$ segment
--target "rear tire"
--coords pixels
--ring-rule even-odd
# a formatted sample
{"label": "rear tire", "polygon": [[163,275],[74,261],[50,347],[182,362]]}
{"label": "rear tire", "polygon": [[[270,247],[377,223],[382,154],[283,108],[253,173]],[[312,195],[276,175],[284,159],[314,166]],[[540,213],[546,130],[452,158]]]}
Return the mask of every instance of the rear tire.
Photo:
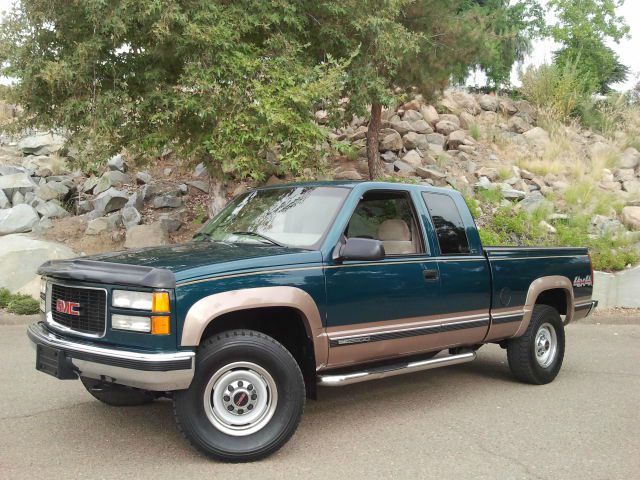
{"label": "rear tire", "polygon": [[562,365],[565,347],[565,341],[564,326],[557,310],[549,305],[535,305],[532,314],[530,322],[524,334],[520,337],[508,341],[507,346],[508,363],[511,371],[515,378],[522,382],[539,385],[550,383],[558,374]]}
{"label": "rear tire", "polygon": [[116,384],[107,384],[102,387],[102,381],[84,377],[80,377],[81,382],[87,390],[93,397],[110,406],[136,406],[151,403],[156,397],[156,393]]}
{"label": "rear tire", "polygon": [[235,330],[221,333],[206,339],[199,348],[196,360],[195,375],[189,389],[174,392],[174,412],[179,427],[186,438],[195,448],[214,459],[232,462],[254,461],[272,454],[286,443],[297,429],[305,404],[305,388],[302,374],[296,361],[287,349],[273,338],[255,331],[245,330]]}

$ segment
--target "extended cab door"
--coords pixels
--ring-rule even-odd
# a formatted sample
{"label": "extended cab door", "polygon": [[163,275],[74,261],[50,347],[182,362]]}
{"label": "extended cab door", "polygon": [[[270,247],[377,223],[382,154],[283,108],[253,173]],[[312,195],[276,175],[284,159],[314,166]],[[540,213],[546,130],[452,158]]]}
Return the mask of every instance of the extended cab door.
{"label": "extended cab door", "polygon": [[[395,188],[388,190],[369,190],[364,193],[350,216],[341,227],[345,236],[377,239],[383,242],[387,255],[382,261],[350,261],[330,263],[325,270],[327,289],[327,333],[329,337],[329,366],[334,367],[436,350],[455,344],[458,337],[454,323],[480,317],[476,311],[475,317],[467,317],[467,311],[461,314],[449,305],[446,292],[442,287],[438,261],[425,237],[425,208],[417,208],[422,199],[416,189]],[[486,314],[488,326],[488,304]]]}

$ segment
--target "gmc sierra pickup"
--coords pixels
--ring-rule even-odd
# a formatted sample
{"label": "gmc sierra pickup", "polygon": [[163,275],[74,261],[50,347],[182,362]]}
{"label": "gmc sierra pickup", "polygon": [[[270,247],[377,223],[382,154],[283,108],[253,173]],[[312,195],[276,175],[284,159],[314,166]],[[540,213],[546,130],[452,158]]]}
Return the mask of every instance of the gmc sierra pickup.
{"label": "gmc sierra pickup", "polygon": [[517,380],[537,385],[552,382],[561,368],[565,347],[564,324],[589,315],[597,303],[591,299],[593,272],[586,248],[535,248],[483,247],[473,219],[461,195],[453,190],[393,183],[319,182],[276,186],[253,190],[235,199],[187,244],[47,262],[40,268],[42,321],[31,325],[27,334],[36,347],[36,369],[61,379],[80,379],[91,395],[109,405],[141,405],[163,396],[172,397],[177,424],[191,444],[212,458],[230,461],[249,461],[270,455],[289,440],[298,426],[306,397],[315,398],[317,386],[334,387],[471,361],[482,344],[496,343],[506,349],[510,369]]}

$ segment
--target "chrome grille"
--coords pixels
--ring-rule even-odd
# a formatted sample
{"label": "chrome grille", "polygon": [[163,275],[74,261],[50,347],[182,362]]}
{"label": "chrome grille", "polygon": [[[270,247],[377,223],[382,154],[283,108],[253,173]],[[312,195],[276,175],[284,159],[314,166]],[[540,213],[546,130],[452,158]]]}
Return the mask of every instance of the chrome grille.
{"label": "chrome grille", "polygon": [[[51,285],[48,309],[52,320],[59,325],[86,335],[100,336],[105,332],[106,312],[106,291],[102,289],[95,289],[74,287],[56,284]],[[68,304],[71,302],[78,304],[77,310],[79,314],[75,315],[58,311],[58,299]]]}

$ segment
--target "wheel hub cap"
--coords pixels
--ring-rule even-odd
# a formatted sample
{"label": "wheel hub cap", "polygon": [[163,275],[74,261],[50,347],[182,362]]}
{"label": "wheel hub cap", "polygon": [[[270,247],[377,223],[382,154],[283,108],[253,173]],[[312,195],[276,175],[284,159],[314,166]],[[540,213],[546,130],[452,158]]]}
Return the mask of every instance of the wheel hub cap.
{"label": "wheel hub cap", "polygon": [[544,323],[538,330],[535,339],[535,349],[536,359],[539,365],[545,368],[551,365],[555,359],[557,350],[557,338],[555,329],[550,323]]}
{"label": "wheel hub cap", "polygon": [[269,373],[257,364],[246,362],[236,362],[225,366],[216,372],[209,381],[205,389],[203,401],[206,415],[209,420],[216,428],[225,433],[235,436],[249,435],[256,432],[265,426],[273,416],[277,403],[277,391],[275,382]]}

